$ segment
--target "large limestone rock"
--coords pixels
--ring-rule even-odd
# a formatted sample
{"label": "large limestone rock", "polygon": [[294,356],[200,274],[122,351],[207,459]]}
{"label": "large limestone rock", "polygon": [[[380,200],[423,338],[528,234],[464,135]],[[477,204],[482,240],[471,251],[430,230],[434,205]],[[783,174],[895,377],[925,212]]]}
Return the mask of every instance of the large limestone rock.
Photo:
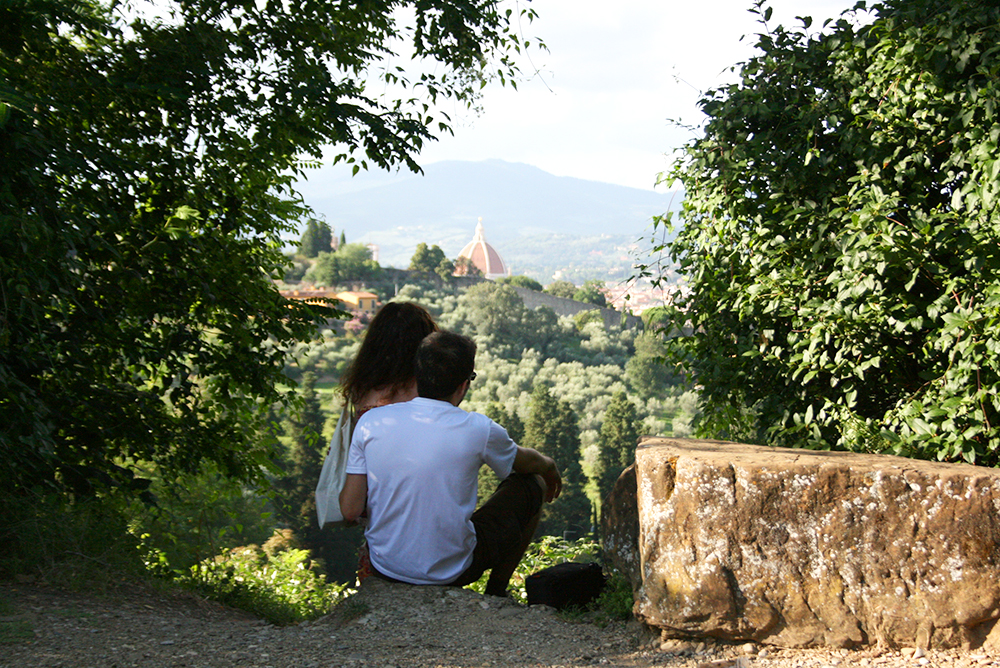
{"label": "large limestone rock", "polygon": [[788,647],[880,645],[934,647],[979,646],[1000,616],[1000,470],[882,456],[769,448],[724,442],[646,438],[637,450],[634,469],[623,474],[605,505],[603,520],[606,552],[634,581],[637,617],[671,635],[760,641]]}

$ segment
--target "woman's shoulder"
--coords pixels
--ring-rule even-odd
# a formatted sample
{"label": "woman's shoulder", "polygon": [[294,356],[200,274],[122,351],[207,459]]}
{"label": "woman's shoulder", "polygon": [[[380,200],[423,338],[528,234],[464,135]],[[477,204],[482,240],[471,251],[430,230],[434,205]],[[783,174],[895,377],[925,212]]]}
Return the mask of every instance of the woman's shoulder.
{"label": "woman's shoulder", "polygon": [[391,404],[407,401],[417,396],[416,385],[415,380],[402,388],[398,388],[391,386],[386,386],[371,390],[364,395],[355,407],[355,416],[359,417],[366,412],[374,408]]}

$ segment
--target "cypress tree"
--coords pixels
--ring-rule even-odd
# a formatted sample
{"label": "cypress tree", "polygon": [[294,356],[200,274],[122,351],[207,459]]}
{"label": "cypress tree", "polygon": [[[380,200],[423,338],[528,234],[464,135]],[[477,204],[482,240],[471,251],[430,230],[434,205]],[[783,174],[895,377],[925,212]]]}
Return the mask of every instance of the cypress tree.
{"label": "cypress tree", "polygon": [[325,222],[320,222],[317,227],[316,244],[317,251],[316,256],[321,252],[326,252],[328,253],[333,251],[333,232],[330,226]]}
{"label": "cypress tree", "polygon": [[577,417],[568,403],[555,399],[546,385],[538,384],[532,389],[531,410],[525,428],[525,444],[553,458],[559,468],[563,483],[561,495],[554,503],[546,505],[540,530],[544,534],[577,538],[589,532],[591,508],[585,493],[585,479],[580,461],[580,433]]}
{"label": "cypress tree", "polygon": [[596,478],[601,500],[606,497],[623,470],[633,462],[635,449],[639,436],[635,404],[628,400],[624,392],[620,391],[614,394],[604,416],[600,432]]}
{"label": "cypress tree", "polygon": [[306,227],[300,239],[299,246],[300,254],[308,258],[313,258],[317,256],[321,250],[320,245],[320,234],[319,227],[315,219],[310,218],[307,222]]}

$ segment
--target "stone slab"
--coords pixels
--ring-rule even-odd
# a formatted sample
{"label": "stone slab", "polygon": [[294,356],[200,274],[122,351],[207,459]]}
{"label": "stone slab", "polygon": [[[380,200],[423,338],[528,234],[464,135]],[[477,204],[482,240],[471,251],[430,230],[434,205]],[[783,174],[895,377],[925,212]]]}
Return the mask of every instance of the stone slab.
{"label": "stone slab", "polygon": [[[982,645],[1000,615],[1000,470],[875,455],[771,448],[716,441],[647,437],[637,450],[634,472],[623,474],[606,502],[603,523],[606,550],[622,571],[632,575],[638,619],[677,637],[703,637],[764,642],[788,647],[881,645],[933,648]],[[625,520],[635,515],[639,532]]]}

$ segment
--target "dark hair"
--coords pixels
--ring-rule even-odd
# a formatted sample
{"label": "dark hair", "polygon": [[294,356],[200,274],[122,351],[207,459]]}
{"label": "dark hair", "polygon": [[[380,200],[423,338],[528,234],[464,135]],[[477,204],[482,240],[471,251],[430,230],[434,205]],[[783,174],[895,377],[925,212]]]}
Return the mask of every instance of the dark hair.
{"label": "dark hair", "polygon": [[474,369],[476,349],[476,344],[468,337],[449,331],[442,330],[428,335],[421,343],[416,354],[416,372],[418,393],[420,397],[433,399],[444,400],[451,396],[465,380],[469,379]]}
{"label": "dark hair", "polygon": [[341,379],[341,390],[345,398],[356,405],[369,391],[385,387],[391,388],[393,392],[400,390],[413,380],[415,373],[414,356],[419,345],[424,337],[438,329],[431,316],[423,307],[411,302],[389,302],[380,309],[369,325],[358,353]]}

